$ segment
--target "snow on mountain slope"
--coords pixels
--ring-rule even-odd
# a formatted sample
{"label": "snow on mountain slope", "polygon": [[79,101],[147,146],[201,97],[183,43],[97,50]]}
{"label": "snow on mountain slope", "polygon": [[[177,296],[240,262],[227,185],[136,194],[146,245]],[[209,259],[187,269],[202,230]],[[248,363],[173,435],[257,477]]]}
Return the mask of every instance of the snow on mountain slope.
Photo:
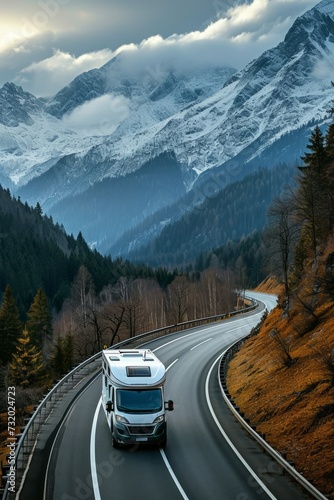
{"label": "snow on mountain slope", "polygon": [[[184,74],[172,67],[140,68],[132,71],[125,65],[121,53],[101,68],[90,71],[79,76],[47,103],[25,93],[18,87],[6,84],[0,91],[0,102],[5,107],[0,117],[0,171],[19,187],[24,185],[24,197],[32,202],[39,200],[47,210],[64,199],[84,191],[103,179],[123,176],[136,171],[156,158],[173,156],[182,173],[184,185],[190,190],[195,181],[217,168],[222,168],[235,158],[241,171],[247,172],[247,165],[262,154],[272,165],[277,159],[268,153],[290,132],[324,123],[334,95],[331,83],[334,60],[334,1],[325,0],[296,20],[283,41],[238,72],[230,68],[213,68]],[[293,141],[286,148],[286,155],[293,160],[300,156]],[[108,104],[99,120],[100,102]]]}
{"label": "snow on mountain slope", "polygon": [[[160,128],[166,120],[193,102],[202,100],[223,86],[224,82],[236,71],[229,67],[218,68],[186,75],[178,74],[159,68],[159,72],[144,68],[140,74],[127,74],[122,71],[121,56],[118,56],[100,69],[90,71],[79,76],[68,86],[63,89],[49,102],[45,103],[13,84],[6,84],[0,91],[0,103],[3,107],[0,116],[0,163],[2,171],[14,184],[20,186],[46,172],[65,156],[74,154],[73,159],[77,165],[71,170],[74,176],[80,176],[82,159],[86,154],[100,164],[107,158],[111,160],[107,169],[96,169],[91,165],[91,177],[85,174],[87,160],[81,174],[87,177],[87,184],[82,183],[81,190],[107,175],[123,175],[134,168],[118,165],[114,172],[110,171],[110,165],[115,159],[121,162],[126,148],[126,136],[136,134],[135,144],[141,141],[140,137],[144,134],[147,139],[155,135],[155,128],[150,135],[149,128],[154,127]],[[122,140],[114,155],[109,151]],[[66,177],[66,184],[71,180],[71,172]],[[95,148],[100,145],[99,155]],[[100,107],[104,107],[102,115]]]}
{"label": "snow on mountain slope", "polygon": [[[113,177],[134,171],[161,154],[172,152],[182,168],[185,185],[189,189],[201,173],[220,166],[247,150],[244,164],[257,157],[284,135],[309,123],[323,123],[333,98],[333,91],[331,83],[334,58],[334,4],[329,0],[323,0],[314,8],[296,20],[283,41],[276,47],[267,51],[241,71],[227,78],[227,71],[214,69],[203,74],[179,75],[172,71],[158,73],[159,78],[145,69],[138,75],[124,75],[121,71],[121,58],[109,62],[103,68],[78,76],[70,86],[62,90],[45,109],[59,117],[65,113],[75,113],[77,108],[104,92],[119,93],[129,100],[129,115],[118,126],[113,134],[108,135],[85,154],[74,155],[71,161],[73,177],[67,166],[65,194],[70,195],[71,179],[80,178],[80,168],[83,172],[82,181],[73,188],[77,192],[105,177]],[[291,155],[296,154],[291,144]],[[59,182],[54,191],[59,191]]]}
{"label": "snow on mountain slope", "polygon": [[81,153],[88,151],[92,144],[92,139],[84,139],[71,129],[66,129],[62,122],[44,111],[45,103],[16,85],[7,83],[0,91],[0,157],[1,173],[4,179],[14,184],[25,183],[32,178],[40,175],[46,171],[63,156],[74,152]]}
{"label": "snow on mountain slope", "polygon": [[[189,181],[205,170],[221,165],[234,157],[243,150],[254,144],[254,148],[248,156],[248,161],[257,156],[283,135],[312,121],[316,123],[324,120],[333,98],[333,90],[331,84],[334,59],[334,3],[326,0],[296,21],[281,44],[265,53],[231,78],[220,91],[199,104],[195,104],[166,121],[154,134],[154,143],[155,151],[162,151],[168,148],[173,150],[177,159],[189,173]],[[148,140],[144,144],[140,144],[137,136],[127,138],[127,146],[128,162],[133,158],[140,158]],[[118,144],[119,150],[123,144]]]}

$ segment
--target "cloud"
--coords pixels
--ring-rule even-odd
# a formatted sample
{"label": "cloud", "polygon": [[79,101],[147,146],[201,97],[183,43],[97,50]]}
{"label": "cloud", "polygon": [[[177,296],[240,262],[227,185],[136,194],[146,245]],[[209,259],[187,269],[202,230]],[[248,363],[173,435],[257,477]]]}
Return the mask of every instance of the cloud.
{"label": "cloud", "polygon": [[165,38],[159,35],[148,37],[138,44],[125,45],[116,50],[115,54],[122,51],[124,59],[131,59],[132,64],[142,58],[148,65],[150,61],[153,65],[161,63],[167,63],[186,68],[188,64],[198,66],[211,65],[215,62],[219,65],[226,64],[240,69],[252,59],[259,56],[263,51],[275,46],[282,40],[298,14],[301,14],[314,5],[314,0],[258,0],[233,2],[235,6],[231,6],[233,0],[227,0],[223,2],[219,2],[219,6],[228,4],[222,17],[209,23],[204,29],[182,34],[175,34]]}
{"label": "cloud", "polygon": [[[138,42],[121,44],[114,49],[106,48],[101,50],[89,51],[77,56],[60,47],[65,39],[67,44],[86,45],[101,35],[100,31],[106,30],[106,17],[102,5],[115,15],[110,17],[112,26],[105,34],[105,48],[111,40],[113,29],[128,31],[128,38],[136,33],[136,24],[140,25],[143,21],[144,13],[137,1],[128,0],[126,8],[121,0],[115,0],[111,3],[97,0],[93,16],[91,3],[84,0],[76,12],[77,25],[73,25],[73,30],[69,31],[66,13],[73,16],[75,5],[67,0],[50,0],[51,4],[59,2],[59,12],[49,20],[48,28],[57,21],[57,32],[49,33],[48,38],[57,49],[43,57],[36,40],[43,35],[34,34],[12,47],[6,58],[0,59],[0,68],[5,69],[4,59],[8,61],[7,67],[16,71],[13,81],[38,96],[51,96],[81,73],[101,66],[121,52],[123,69],[131,73],[144,69],[158,78],[171,68],[182,71],[203,68],[214,65],[229,65],[240,69],[264,51],[277,45],[283,38],[297,16],[302,14],[317,3],[313,0],[212,0],[211,9],[215,13],[211,21],[200,29],[167,36],[160,34],[148,35]],[[173,0],[169,6],[170,14],[166,14],[166,24],[173,25],[179,3]],[[156,0],[142,0],[144,7],[158,10]],[[25,57],[28,63],[18,71],[13,61],[19,61],[22,65]],[[147,11],[145,23],[147,27],[151,12]],[[64,18],[64,32],[62,32],[60,23]],[[76,38],[81,27],[82,31],[80,38]],[[151,23],[150,31],[157,25]],[[186,8],[190,0],[184,0]],[[90,22],[92,26],[89,32]]]}
{"label": "cloud", "polygon": [[113,54],[108,48],[100,51],[81,55],[77,58],[71,54],[55,50],[52,56],[36,63],[31,64],[19,72],[18,76],[13,80],[18,84],[23,86],[28,90],[32,91],[35,95],[44,97],[54,95],[58,90],[66,85],[78,75],[81,73],[100,66],[112,58]]}
{"label": "cloud", "polygon": [[111,135],[121,122],[129,116],[129,100],[122,96],[116,96],[111,94],[107,94],[80,105],[72,112],[63,117],[63,122],[66,127],[75,130],[83,136],[104,135]]}
{"label": "cloud", "polygon": [[211,22],[203,29],[183,34],[175,34],[165,38],[160,35],[151,36],[145,39],[138,44],[125,45],[117,49],[114,54],[122,53],[122,65],[129,72],[137,72],[141,68],[145,68],[151,73],[162,74],[172,68],[177,71],[185,71],[213,66],[229,65],[241,69],[254,58],[260,56],[263,51],[275,46],[282,41],[286,33],[293,23],[298,13],[302,13],[315,3],[312,0],[253,0],[247,3],[238,1],[235,6],[227,5],[222,16],[218,19]]}
{"label": "cloud", "polygon": [[236,6],[228,8],[226,12],[217,20],[211,23],[201,32],[197,31],[186,35],[181,35],[178,39],[185,41],[197,39],[208,40],[219,39],[232,44],[237,40],[241,38],[258,42],[265,34],[268,40],[276,41],[278,35],[282,39],[287,31],[291,26],[297,15],[304,12],[315,4],[314,0],[254,0],[249,2],[237,2]]}

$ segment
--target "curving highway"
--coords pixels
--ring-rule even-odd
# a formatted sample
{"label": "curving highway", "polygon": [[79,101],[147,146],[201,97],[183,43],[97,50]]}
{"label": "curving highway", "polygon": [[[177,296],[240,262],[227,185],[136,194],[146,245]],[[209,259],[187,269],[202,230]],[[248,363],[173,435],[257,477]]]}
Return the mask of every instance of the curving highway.
{"label": "curving highway", "polygon": [[288,499],[298,500],[308,498],[263,451],[237,422],[223,402],[217,378],[218,360],[225,349],[238,339],[246,335],[260,321],[265,305],[269,310],[276,305],[276,297],[262,294],[251,294],[262,301],[260,309],[248,314],[206,326],[174,334],[146,344],[164,363],[168,369],[164,399],[174,399],[175,411],[167,414],[168,424],[168,441],[165,450],[154,448],[135,447],[117,450],[112,447],[109,428],[100,405],[101,380],[99,376],[93,379],[70,409],[54,437],[47,467],[47,473],[43,489],[43,499],[48,500],[142,500],[169,500],[173,499],[212,500]]}

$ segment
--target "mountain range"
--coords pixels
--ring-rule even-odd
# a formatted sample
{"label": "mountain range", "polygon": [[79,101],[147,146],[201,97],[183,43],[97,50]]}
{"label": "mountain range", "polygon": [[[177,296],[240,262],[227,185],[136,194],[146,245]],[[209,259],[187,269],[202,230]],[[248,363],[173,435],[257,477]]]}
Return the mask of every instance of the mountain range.
{"label": "mountain range", "polygon": [[[122,52],[101,68],[81,74],[54,96],[48,99],[39,99],[11,83],[6,83],[0,91],[0,183],[30,203],[40,202],[44,210],[64,225],[67,231],[77,233],[81,230],[86,239],[98,248],[109,249],[126,232],[141,224],[147,218],[171,205],[175,206],[174,220],[208,197],[260,167],[273,167],[281,162],[298,163],[315,125],[324,126],[329,122],[328,110],[332,107],[333,93],[331,82],[334,57],[334,3],[330,0],[324,0],[296,20],[280,44],[264,53],[240,71],[230,67],[215,67],[183,73],[172,66],[130,68]],[[150,236],[155,238],[164,225],[162,219]]]}

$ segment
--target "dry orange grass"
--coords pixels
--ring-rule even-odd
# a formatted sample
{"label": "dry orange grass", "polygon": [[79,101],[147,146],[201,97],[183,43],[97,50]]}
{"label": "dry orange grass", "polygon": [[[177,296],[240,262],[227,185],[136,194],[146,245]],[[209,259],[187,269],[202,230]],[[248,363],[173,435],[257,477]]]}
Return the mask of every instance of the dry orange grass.
{"label": "dry orange grass", "polygon": [[256,287],[255,291],[267,293],[270,293],[279,294],[283,292],[283,285],[276,280],[277,279],[272,276],[268,276],[265,280]]}
{"label": "dry orange grass", "polygon": [[[288,321],[282,310],[277,308],[269,315],[257,336],[249,339],[230,363],[227,379],[229,390],[240,408],[249,418],[258,431],[264,433],[267,441],[277,450],[287,454],[287,458],[295,463],[296,468],[315,484],[317,488],[330,498],[334,499],[334,332],[334,302],[329,302],[315,310],[320,319],[316,327],[304,334],[305,324],[310,320],[301,306],[295,304],[292,320]],[[280,333],[280,339],[284,341],[293,360],[293,364],[289,367],[284,364],[285,355],[278,342],[269,335],[276,328]],[[332,370],[326,365],[332,361]]]}

